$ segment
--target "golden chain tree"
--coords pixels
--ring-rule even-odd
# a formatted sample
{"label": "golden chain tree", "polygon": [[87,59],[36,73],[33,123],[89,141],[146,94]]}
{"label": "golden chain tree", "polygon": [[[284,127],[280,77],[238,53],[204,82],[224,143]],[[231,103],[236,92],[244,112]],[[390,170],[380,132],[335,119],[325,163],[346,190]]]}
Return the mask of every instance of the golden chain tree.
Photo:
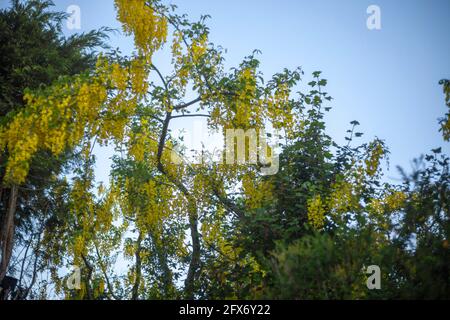
{"label": "golden chain tree", "polygon": [[[68,149],[77,150],[81,160],[72,181],[56,192],[67,193],[67,218],[46,232],[43,242],[48,250],[47,257],[58,292],[69,298],[152,298],[197,297],[199,290],[199,278],[213,276],[223,283],[227,282],[228,271],[218,267],[223,264],[235,269],[246,268],[255,276],[264,277],[265,273],[255,258],[236,245],[238,236],[227,231],[230,219],[245,221],[252,218],[252,213],[272,202],[273,185],[271,180],[263,177],[260,170],[264,165],[263,160],[251,165],[205,161],[200,164],[188,163],[179,147],[180,143],[171,133],[170,126],[174,120],[195,117],[207,117],[209,130],[222,131],[229,129],[255,130],[259,135],[267,127],[282,131],[282,137],[293,142],[308,124],[308,115],[302,104],[293,97],[303,72],[285,70],[264,83],[255,53],[245,58],[239,66],[227,72],[224,66],[223,50],[209,42],[209,30],[203,17],[197,22],[191,22],[157,0],[116,0],[117,18],[122,23],[124,33],[134,38],[135,51],[131,57],[123,57],[116,54],[99,55],[95,70],[91,73],[62,79],[50,87],[25,93],[26,107],[0,128],[0,149],[8,149],[8,157],[4,185],[20,185],[25,181],[34,155],[40,150],[47,150],[57,157]],[[308,220],[314,228],[321,230],[326,223],[326,216],[332,219],[346,212],[369,210],[376,217],[382,205],[394,210],[404,201],[404,195],[396,190],[372,200],[367,207],[361,207],[361,200],[367,180],[376,175],[385,150],[378,140],[368,146],[367,158],[358,160],[333,183],[331,195],[316,195],[308,201]],[[93,148],[97,145],[114,145],[116,152],[109,187],[95,186]],[[75,266],[83,268],[81,289],[75,292],[64,285],[65,278],[58,275],[59,268]],[[317,109],[328,96],[319,89],[327,84],[315,76],[320,87],[302,100]],[[160,51],[171,56],[171,71],[165,76],[154,62],[154,55]],[[114,275],[115,258],[122,253],[130,264],[124,277]],[[205,251],[213,255],[217,270],[210,274],[203,269]],[[269,163],[274,160],[274,150],[270,150]],[[184,287],[180,290],[180,277],[184,277]],[[204,158],[213,157],[206,152]]]}

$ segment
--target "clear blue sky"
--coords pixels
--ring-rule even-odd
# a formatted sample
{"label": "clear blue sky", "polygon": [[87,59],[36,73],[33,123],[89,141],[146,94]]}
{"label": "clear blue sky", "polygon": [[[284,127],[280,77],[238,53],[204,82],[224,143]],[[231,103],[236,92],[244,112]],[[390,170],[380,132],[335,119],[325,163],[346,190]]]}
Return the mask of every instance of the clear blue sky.
{"label": "clear blue sky", "polygon": [[[441,145],[445,153],[450,154],[450,146],[442,140],[437,119],[446,113],[442,88],[437,84],[440,79],[450,77],[450,0],[371,0],[319,0],[311,1],[289,0],[171,0],[180,7],[178,11],[196,19],[202,14],[210,14],[211,41],[228,49],[227,62],[229,66],[238,64],[242,58],[256,49],[261,49],[262,71],[268,76],[286,67],[291,68],[301,65],[307,74],[317,70],[323,70],[323,76],[329,80],[328,92],[335,98],[331,105],[333,109],[327,118],[328,131],[338,142],[344,142],[344,137],[350,121],[357,120],[361,123],[360,131],[365,133],[365,139],[371,139],[376,136],[385,139],[391,151],[391,169],[389,176],[397,176],[394,166],[401,165],[408,169],[410,160]],[[65,10],[71,3],[81,7],[81,32],[104,26],[119,28],[112,0],[55,0],[57,9]],[[373,3],[381,8],[381,30],[368,30],[366,26],[367,7]],[[112,36],[112,42],[126,53],[131,49],[131,40],[120,35]],[[1,0],[3,8],[9,1]]]}

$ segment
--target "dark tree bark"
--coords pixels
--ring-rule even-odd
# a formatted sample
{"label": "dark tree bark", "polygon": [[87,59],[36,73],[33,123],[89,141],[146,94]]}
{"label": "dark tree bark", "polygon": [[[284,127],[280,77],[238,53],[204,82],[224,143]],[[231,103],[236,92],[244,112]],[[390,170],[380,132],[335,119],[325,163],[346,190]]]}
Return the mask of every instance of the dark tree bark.
{"label": "dark tree bark", "polygon": [[131,299],[133,300],[137,300],[139,296],[139,290],[142,274],[142,269],[141,252],[142,248],[141,244],[143,238],[141,233],[140,232],[137,241],[137,248],[135,254],[136,263],[135,268],[135,274],[136,272],[135,281],[132,290],[132,295]]}
{"label": "dark tree bark", "polygon": [[185,282],[185,294],[187,299],[194,299],[195,293],[195,282],[197,278],[197,275],[200,264],[200,238],[198,230],[198,218],[196,206],[189,211],[189,222],[191,234],[192,246],[192,255],[189,267],[187,276]]}
{"label": "dark tree bark", "polygon": [[9,204],[4,217],[0,235],[1,243],[1,253],[2,255],[0,265],[0,283],[6,275],[7,270],[9,265],[12,253],[13,247],[14,238],[15,224],[14,219],[16,210],[18,195],[18,186],[14,184],[11,188],[9,200]]}

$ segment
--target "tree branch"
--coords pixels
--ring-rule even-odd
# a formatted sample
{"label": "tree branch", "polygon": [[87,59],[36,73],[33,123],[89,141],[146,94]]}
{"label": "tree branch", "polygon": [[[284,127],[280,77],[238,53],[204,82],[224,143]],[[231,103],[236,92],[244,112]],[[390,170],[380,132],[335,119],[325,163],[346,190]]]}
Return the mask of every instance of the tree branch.
{"label": "tree branch", "polygon": [[191,101],[174,107],[174,110],[178,111],[184,109],[201,101],[201,97],[199,97]]}
{"label": "tree branch", "polygon": [[194,117],[205,117],[210,118],[210,115],[206,114],[182,114],[184,115],[172,116],[171,119],[183,118]]}

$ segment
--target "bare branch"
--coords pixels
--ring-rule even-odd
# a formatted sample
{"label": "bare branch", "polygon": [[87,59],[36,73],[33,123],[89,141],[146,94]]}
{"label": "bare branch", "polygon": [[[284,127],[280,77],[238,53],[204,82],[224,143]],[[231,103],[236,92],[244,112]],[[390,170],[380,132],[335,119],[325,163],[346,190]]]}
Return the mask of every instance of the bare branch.
{"label": "bare branch", "polygon": [[178,111],[184,109],[201,101],[201,97],[199,97],[191,101],[174,107],[174,110]]}
{"label": "bare branch", "polygon": [[182,114],[184,115],[172,116],[171,119],[183,118],[194,117],[205,117],[210,118],[210,115],[206,114]]}

